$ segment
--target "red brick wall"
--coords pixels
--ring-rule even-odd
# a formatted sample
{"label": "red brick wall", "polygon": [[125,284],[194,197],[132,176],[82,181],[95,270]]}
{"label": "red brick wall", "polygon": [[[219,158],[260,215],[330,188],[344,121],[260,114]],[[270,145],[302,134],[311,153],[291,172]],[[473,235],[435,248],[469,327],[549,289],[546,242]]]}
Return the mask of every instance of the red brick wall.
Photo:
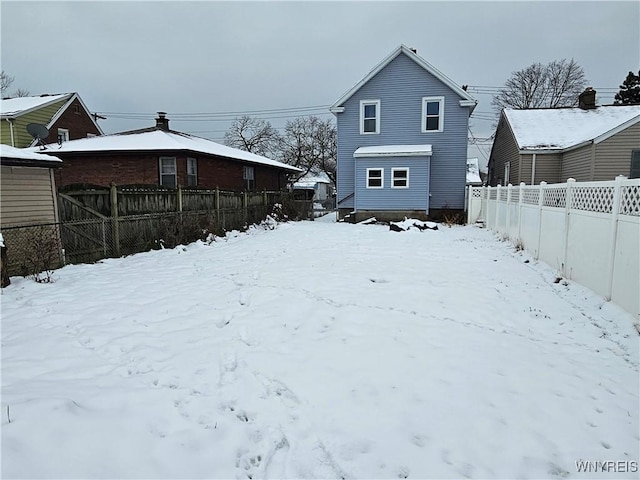
{"label": "red brick wall", "polygon": [[[56,182],[58,186],[80,183],[84,183],[107,186],[112,182],[120,185],[133,184],[159,184],[159,156],[176,157],[178,183],[183,186],[187,186],[187,157],[197,158],[198,188],[218,188],[226,190],[243,190],[245,186],[242,163],[222,158],[193,155],[182,153],[129,154],[123,153],[82,155],[51,152],[63,159],[63,166],[56,171]],[[255,190],[280,190],[286,186],[286,176],[279,170],[264,166],[255,165]]]}
{"label": "red brick wall", "polygon": [[50,128],[50,134],[45,141],[45,143],[57,143],[57,138],[58,128],[68,129],[70,140],[78,139],[87,137],[87,133],[92,133],[96,135],[100,135],[99,131],[94,124],[91,118],[78,99],[76,98]]}

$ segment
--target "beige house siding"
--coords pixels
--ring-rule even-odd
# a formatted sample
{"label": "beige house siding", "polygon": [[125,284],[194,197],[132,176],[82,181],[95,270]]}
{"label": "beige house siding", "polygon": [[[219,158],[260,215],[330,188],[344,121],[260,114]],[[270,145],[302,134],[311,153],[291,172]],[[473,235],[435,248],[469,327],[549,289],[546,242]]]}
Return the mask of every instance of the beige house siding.
{"label": "beige house siding", "polygon": [[637,123],[596,145],[596,159],[593,176],[594,181],[612,180],[619,175],[630,176],[630,171],[632,150],[636,149],[640,149],[640,123]]}
{"label": "beige house siding", "polygon": [[55,223],[57,218],[54,197],[54,187],[50,168],[22,167],[3,166],[0,172],[0,227],[32,224]]}
{"label": "beige house siding", "polygon": [[542,181],[549,183],[559,183],[560,179],[562,160],[562,154],[559,153],[555,154],[537,154],[536,157],[535,173],[534,184],[538,184]]}
{"label": "beige house siding", "polygon": [[592,177],[592,145],[587,145],[580,148],[566,152],[563,156],[561,173],[560,178],[560,182],[565,182],[569,178],[573,178],[578,181],[591,181]]}
{"label": "beige house siding", "polygon": [[12,146],[11,137],[11,126],[8,120],[2,119],[0,127],[0,139],[1,143],[19,148],[23,148],[27,147],[32,143],[33,139],[26,129],[26,126],[30,123],[35,123],[48,125],[52,118],[66,103],[69,99],[65,99],[23,115],[16,117],[13,122],[13,127],[14,143]]}
{"label": "beige house siding", "polygon": [[519,178],[518,183],[522,183],[523,182],[528,185],[531,184],[531,173],[532,159],[533,155],[529,154],[522,154],[518,156],[521,158],[519,162],[520,166],[520,174]]}
{"label": "beige house siding", "polygon": [[[505,186],[509,182],[513,184],[517,183],[520,175],[519,157],[519,150],[508,122],[503,117],[499,125],[493,145],[491,153],[491,157],[493,168],[492,179],[490,179],[491,185],[497,185],[498,182]],[[510,178],[506,182],[504,178],[505,163],[510,161]]]}

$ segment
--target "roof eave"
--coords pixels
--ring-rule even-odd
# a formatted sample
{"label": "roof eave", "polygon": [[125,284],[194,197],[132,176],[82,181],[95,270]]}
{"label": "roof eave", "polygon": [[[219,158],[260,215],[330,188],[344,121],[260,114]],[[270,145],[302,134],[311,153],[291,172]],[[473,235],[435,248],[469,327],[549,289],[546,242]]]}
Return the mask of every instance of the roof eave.
{"label": "roof eave", "polygon": [[[2,116],[3,119],[16,118],[27,114],[45,107],[57,102],[61,101],[65,101],[65,98],[60,98],[58,99],[52,100],[31,108],[17,112],[11,112],[3,113]],[[68,93],[66,94],[59,94],[67,97],[67,101],[74,93]]]}
{"label": "roof eave", "polygon": [[636,124],[640,122],[640,115],[638,115],[631,119],[604,133],[593,139],[593,143],[598,144],[619,133],[627,128]]}
{"label": "roof eave", "polygon": [[466,101],[474,102],[472,109],[475,108],[476,101],[469,94],[436,68],[414,52],[408,47],[403,44],[394,50],[377,65],[362,79],[351,88],[330,107],[330,111],[340,107],[363,86],[400,54],[403,53],[428,72],[432,74]]}
{"label": "roof eave", "polygon": [[45,160],[25,159],[5,157],[0,158],[0,164],[6,166],[34,167],[47,168],[58,168],[62,167],[62,160]]}

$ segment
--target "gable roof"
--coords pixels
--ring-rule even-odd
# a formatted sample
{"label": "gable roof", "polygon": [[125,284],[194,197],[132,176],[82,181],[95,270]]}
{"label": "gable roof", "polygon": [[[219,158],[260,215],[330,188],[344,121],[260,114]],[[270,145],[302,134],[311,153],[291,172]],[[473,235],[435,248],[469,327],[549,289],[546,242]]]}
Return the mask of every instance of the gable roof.
{"label": "gable roof", "polygon": [[0,144],[0,162],[4,165],[14,165],[37,166],[56,167],[61,166],[62,160],[54,156],[27,149],[17,148],[4,144]]}
{"label": "gable roof", "polygon": [[249,163],[269,166],[293,172],[303,171],[295,167],[255,154],[216,143],[207,139],[179,132],[154,129],[150,131],[136,132],[129,132],[85,138],[64,142],[60,145],[56,143],[47,145],[47,153],[55,154],[74,153],[90,153],[121,152],[180,151],[219,156]]}
{"label": "gable roof", "polygon": [[594,109],[569,108],[549,109],[530,109],[526,110],[504,109],[503,114],[510,127],[520,151],[554,152],[575,149],[587,143],[599,143],[634,124],[640,122],[640,105],[620,106],[600,106]]}
{"label": "gable roof", "polygon": [[10,98],[0,100],[0,118],[18,117],[60,101],[70,99],[73,95],[73,93],[67,93],[63,94],[54,94],[52,95],[46,94],[38,96],[33,96]]}
{"label": "gable roof", "polygon": [[[62,106],[52,117],[45,126],[49,128],[53,125],[73,102],[77,99],[100,134],[104,133],[89,110],[84,103],[78,93],[65,93],[63,94],[45,94],[38,96],[21,97],[2,99],[0,102],[0,118],[5,119],[14,118],[22,116],[60,101],[64,100],[65,102]],[[34,146],[37,142],[34,140],[30,146]]]}
{"label": "gable roof", "polygon": [[408,47],[402,44],[386,57],[372,70],[341,97],[330,107],[330,111],[334,113],[338,113],[342,111],[342,105],[358,91],[363,86],[400,54],[404,54],[425,70],[434,76],[450,88],[461,97],[460,106],[470,106],[472,112],[478,102],[473,98],[464,90],[436,68]]}

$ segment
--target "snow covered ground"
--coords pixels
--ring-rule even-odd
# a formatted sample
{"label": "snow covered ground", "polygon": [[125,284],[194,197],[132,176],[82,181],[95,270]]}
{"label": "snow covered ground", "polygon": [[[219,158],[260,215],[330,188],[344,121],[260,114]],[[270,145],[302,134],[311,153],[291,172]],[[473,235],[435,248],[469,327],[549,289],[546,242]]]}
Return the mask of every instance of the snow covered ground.
{"label": "snow covered ground", "polygon": [[[572,282],[558,281],[553,270],[475,226],[392,232],[386,226],[338,224],[325,217],[319,221],[281,224],[274,230],[257,228],[206,244],[200,243],[87,265],[68,266],[56,272],[53,285],[15,277],[2,296],[2,478],[638,478],[639,424],[638,336],[627,313]],[[576,462],[617,462],[619,473],[577,472]]]}

